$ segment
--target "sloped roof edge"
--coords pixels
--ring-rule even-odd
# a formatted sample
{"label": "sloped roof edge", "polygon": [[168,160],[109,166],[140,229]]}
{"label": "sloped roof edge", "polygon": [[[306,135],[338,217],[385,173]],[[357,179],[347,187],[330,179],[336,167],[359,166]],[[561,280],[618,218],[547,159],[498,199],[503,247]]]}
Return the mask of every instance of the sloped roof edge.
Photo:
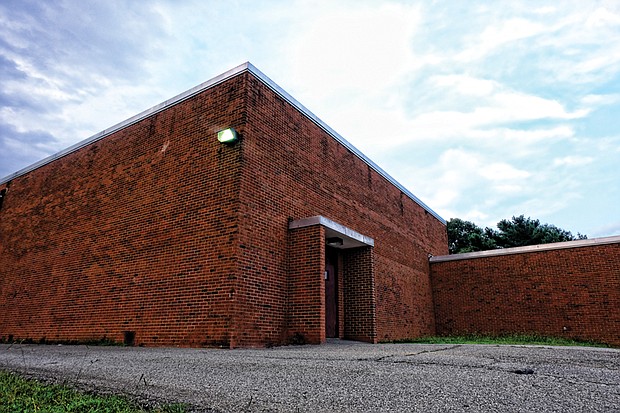
{"label": "sloped roof edge", "polygon": [[106,129],[57,153],[47,157],[1,179],[0,184],[5,183],[65,156],[120,130],[192,97],[199,93],[223,82],[243,72],[250,72],[276,93],[336,140],[343,145],[374,170],[394,185],[401,191],[415,202],[445,225],[446,221],[417,197],[366,156],[294,98],[248,61],[244,63],[163,102]]}

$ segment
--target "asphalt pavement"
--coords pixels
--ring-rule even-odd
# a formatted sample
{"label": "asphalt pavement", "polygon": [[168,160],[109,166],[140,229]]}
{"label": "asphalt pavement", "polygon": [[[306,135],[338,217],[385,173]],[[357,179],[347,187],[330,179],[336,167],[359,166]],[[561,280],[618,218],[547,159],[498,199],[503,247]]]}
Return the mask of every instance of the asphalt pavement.
{"label": "asphalt pavement", "polygon": [[386,344],[376,345],[336,340],[323,345],[288,346],[265,349],[198,349],[0,344],[0,369],[18,372],[23,375],[102,394],[120,393],[150,405],[174,402],[186,403],[196,412],[620,412],[620,349],[570,347],[465,345]]}

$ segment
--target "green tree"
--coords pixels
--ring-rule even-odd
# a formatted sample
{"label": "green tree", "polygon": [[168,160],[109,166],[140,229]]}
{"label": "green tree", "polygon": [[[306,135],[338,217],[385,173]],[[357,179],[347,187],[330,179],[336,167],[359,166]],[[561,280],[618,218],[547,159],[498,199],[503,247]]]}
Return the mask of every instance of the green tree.
{"label": "green tree", "polygon": [[509,248],[523,246],[535,245],[567,241],[571,241],[577,239],[586,239],[586,236],[579,234],[576,237],[570,232],[549,224],[541,224],[539,220],[524,217],[524,214],[517,217],[513,217],[510,221],[505,219],[500,221],[497,225],[498,231],[493,231],[489,234],[499,248]]}
{"label": "green tree", "polygon": [[449,245],[449,254],[455,254],[488,250],[497,248],[494,240],[488,235],[488,228],[485,230],[470,221],[465,221],[458,218],[452,218],[447,222],[447,226]]}
{"label": "green tree", "polygon": [[549,224],[541,224],[539,220],[527,218],[522,215],[509,220],[505,219],[497,223],[498,231],[488,227],[484,229],[471,222],[455,218],[450,219],[447,224],[449,247],[449,253],[454,254],[488,250],[500,248],[507,248],[567,241],[588,238],[584,235],[578,233],[576,237],[570,232]]}

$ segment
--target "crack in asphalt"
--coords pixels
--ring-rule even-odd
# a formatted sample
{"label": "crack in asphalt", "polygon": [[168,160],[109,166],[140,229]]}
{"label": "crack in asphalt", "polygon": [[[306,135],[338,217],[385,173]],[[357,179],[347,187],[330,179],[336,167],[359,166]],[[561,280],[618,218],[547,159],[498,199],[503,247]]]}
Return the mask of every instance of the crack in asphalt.
{"label": "crack in asphalt", "polygon": [[[378,362],[383,361],[390,358],[397,357],[412,357],[417,356],[422,354],[433,353],[441,352],[454,349],[462,346],[460,345],[453,345],[453,346],[436,349],[419,351],[420,352],[401,354],[391,354],[379,357],[365,358],[358,358],[357,361],[374,361]],[[395,363],[408,363],[405,361],[392,361]]]}
{"label": "crack in asphalt", "polygon": [[419,352],[402,355],[388,355],[377,358],[365,359],[357,359],[360,361],[367,361],[386,362],[394,364],[406,364],[430,366],[453,367],[464,367],[483,370],[504,372],[526,376],[531,375],[536,375],[540,377],[551,377],[560,380],[569,384],[577,385],[585,383],[596,385],[600,385],[617,387],[618,383],[590,380],[586,379],[578,380],[564,376],[541,372],[533,367],[509,368],[498,367],[497,364],[505,363],[505,361],[493,358],[489,358],[493,362],[489,364],[469,364],[465,366],[461,366],[453,363],[445,363],[433,361],[407,360],[387,360],[388,358],[400,356],[402,357],[415,356],[426,353],[431,353],[449,350],[459,347],[458,345],[453,347]]}

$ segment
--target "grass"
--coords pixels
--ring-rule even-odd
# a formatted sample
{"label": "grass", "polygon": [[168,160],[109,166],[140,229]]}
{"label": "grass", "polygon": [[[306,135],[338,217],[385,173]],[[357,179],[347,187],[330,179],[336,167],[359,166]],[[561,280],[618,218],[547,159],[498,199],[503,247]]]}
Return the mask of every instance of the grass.
{"label": "grass", "polygon": [[538,345],[561,346],[578,346],[601,347],[609,347],[608,345],[601,343],[560,338],[534,335],[516,335],[496,336],[480,335],[472,334],[472,335],[437,337],[425,337],[414,339],[398,341],[400,343],[442,344],[482,344],[505,345]]}
{"label": "grass", "polygon": [[28,380],[9,372],[0,371],[0,413],[34,412],[49,413],[59,413],[63,412],[82,413],[98,412],[109,413],[186,413],[186,405],[178,404],[168,405],[160,408],[150,409],[143,408],[137,404],[119,396],[102,396],[80,393],[65,386],[44,384],[35,380]]}

